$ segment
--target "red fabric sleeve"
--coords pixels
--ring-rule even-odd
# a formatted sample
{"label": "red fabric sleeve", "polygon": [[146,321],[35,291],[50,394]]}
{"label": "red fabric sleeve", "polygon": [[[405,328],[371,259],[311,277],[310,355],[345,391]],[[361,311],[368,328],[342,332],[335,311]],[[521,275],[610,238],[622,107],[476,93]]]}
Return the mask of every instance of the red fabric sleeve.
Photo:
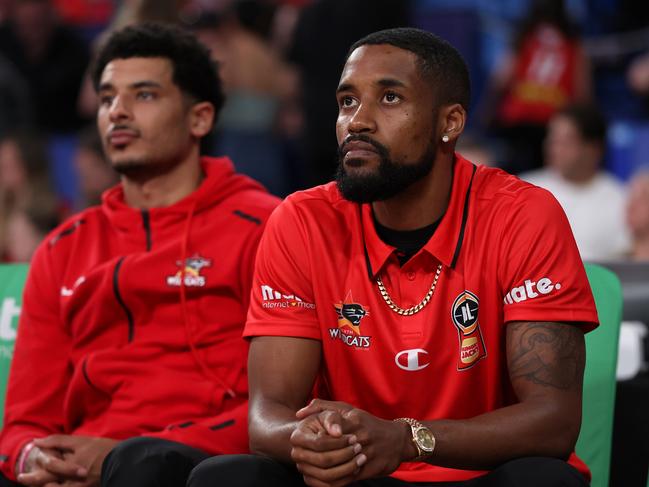
{"label": "red fabric sleeve", "polygon": [[264,222],[258,230],[250,234],[246,241],[245,248],[242,249],[241,256],[239,260],[239,276],[241,289],[242,307],[244,310],[248,309],[249,305],[254,269],[256,255],[260,240],[265,228],[266,222]]}
{"label": "red fabric sleeve", "polygon": [[185,444],[204,451],[212,455],[225,454],[236,454],[249,453],[247,425],[247,416],[248,404],[246,400],[232,408],[224,411],[207,420],[195,423],[190,422],[155,433],[145,433],[141,436],[156,437]]}
{"label": "red fabric sleeve", "polygon": [[548,191],[534,187],[521,192],[503,222],[504,233],[499,260],[499,280],[504,298],[504,321],[532,321],[577,322],[587,331],[597,327],[598,319],[593,297],[581,259],[565,213],[557,201]]}
{"label": "red fabric sleeve", "polygon": [[4,424],[0,437],[0,469],[7,478],[15,479],[14,467],[21,449],[30,439],[63,432],[64,417],[63,406],[66,389],[71,376],[68,364],[70,338],[59,316],[59,300],[60,284],[52,272],[48,243],[43,243],[38,249],[32,261],[24,290],[23,302],[8,382],[5,406]]}
{"label": "red fabric sleeve", "polygon": [[276,209],[270,218],[258,249],[249,310],[244,336],[286,336],[317,339],[321,338],[312,284],[308,239],[303,222],[293,199],[289,198]]}

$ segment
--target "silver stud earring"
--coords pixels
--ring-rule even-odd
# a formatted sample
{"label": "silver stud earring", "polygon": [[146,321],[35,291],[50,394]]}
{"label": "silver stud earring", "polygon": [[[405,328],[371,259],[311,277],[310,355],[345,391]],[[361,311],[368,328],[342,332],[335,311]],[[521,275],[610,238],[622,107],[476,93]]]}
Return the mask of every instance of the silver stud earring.
{"label": "silver stud earring", "polygon": [[449,136],[447,135],[445,135],[442,137],[442,141],[445,143],[449,141]]}

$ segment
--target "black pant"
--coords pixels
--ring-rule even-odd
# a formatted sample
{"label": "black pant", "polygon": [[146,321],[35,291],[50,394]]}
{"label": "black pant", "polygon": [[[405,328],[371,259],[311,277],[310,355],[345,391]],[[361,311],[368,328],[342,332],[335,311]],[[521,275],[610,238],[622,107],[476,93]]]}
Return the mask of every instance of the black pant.
{"label": "black pant", "polygon": [[130,439],[118,444],[109,454],[103,462],[101,476],[101,487],[184,487],[191,470],[204,460],[210,457],[207,453],[180,443],[154,438],[139,437]]}
{"label": "black pant", "polygon": [[[403,487],[407,486],[434,487],[588,487],[588,482],[577,470],[565,462],[554,458],[538,457],[527,457],[507,462],[489,473],[479,478],[461,482],[425,483],[408,483],[389,477],[373,479],[354,483],[353,487]],[[268,458],[250,455],[229,455],[210,458],[203,462],[192,471],[186,487],[305,487],[301,477],[295,468],[280,463]]]}
{"label": "black pant", "polygon": [[19,484],[14,482],[7,479],[4,475],[0,473],[0,487],[23,487]]}

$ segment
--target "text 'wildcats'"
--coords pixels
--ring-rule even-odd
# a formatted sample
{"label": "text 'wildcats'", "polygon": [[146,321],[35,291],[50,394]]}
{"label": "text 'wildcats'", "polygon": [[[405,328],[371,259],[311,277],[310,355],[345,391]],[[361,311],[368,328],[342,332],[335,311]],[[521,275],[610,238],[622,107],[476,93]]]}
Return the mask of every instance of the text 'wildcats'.
{"label": "text 'wildcats'", "polygon": [[347,346],[362,349],[368,349],[371,344],[371,336],[361,335],[361,320],[366,317],[369,313],[368,309],[361,304],[353,302],[351,290],[349,290],[343,302],[335,303],[334,308],[337,314],[337,328],[329,328],[330,337],[335,340],[339,340]]}

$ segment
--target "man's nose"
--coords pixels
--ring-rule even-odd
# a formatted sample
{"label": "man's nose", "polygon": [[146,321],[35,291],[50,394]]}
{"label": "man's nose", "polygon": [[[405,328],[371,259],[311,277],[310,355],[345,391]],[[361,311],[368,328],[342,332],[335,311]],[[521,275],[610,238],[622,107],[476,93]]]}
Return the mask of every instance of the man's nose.
{"label": "man's nose", "polygon": [[370,104],[364,103],[360,103],[355,111],[352,115],[348,127],[348,131],[351,133],[364,133],[368,132],[371,133],[376,130],[376,122],[374,116],[374,111]]}
{"label": "man's nose", "polygon": [[132,115],[131,109],[129,104],[125,98],[120,96],[116,96],[113,100],[109,110],[109,114],[110,120],[114,122],[121,120],[130,119]]}

